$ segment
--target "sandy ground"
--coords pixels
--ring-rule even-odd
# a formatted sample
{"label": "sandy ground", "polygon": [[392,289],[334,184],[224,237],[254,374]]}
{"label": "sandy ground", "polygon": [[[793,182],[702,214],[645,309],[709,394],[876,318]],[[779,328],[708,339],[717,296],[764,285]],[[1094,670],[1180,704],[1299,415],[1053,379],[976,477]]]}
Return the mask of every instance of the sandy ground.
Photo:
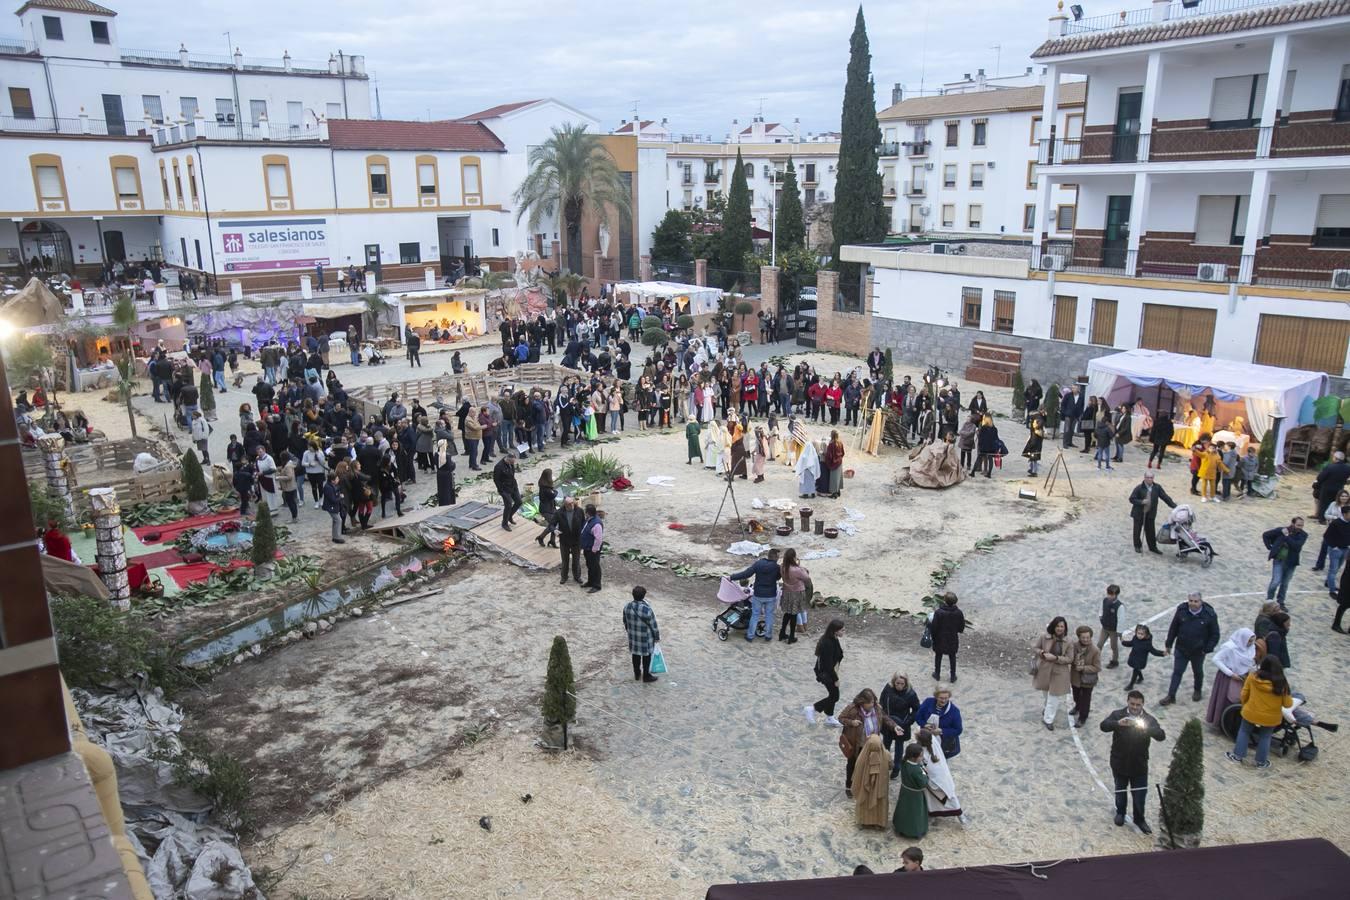
{"label": "sandy ground", "polygon": [[[842,792],[843,763],[832,730],[807,724],[799,710],[822,693],[811,673],[811,643],[831,612],[815,610],[811,637],[793,646],[715,639],[715,581],[682,578],[610,557],[604,592],[589,596],[496,562],[481,562],[448,578],[444,597],[413,601],[226,671],[192,704],[194,724],[246,759],[257,774],[263,831],[246,850],[252,863],[284,874],[276,896],[335,897],[539,896],[585,897],[616,887],[625,894],[699,898],[711,882],[846,874],[858,862],[893,869],[906,842],[888,832],[858,829]],[[1105,673],[1087,730],[1044,732],[1039,723],[1040,697],[1030,689],[1025,648],[1054,614],[1095,626],[1102,589],[1111,580],[1123,586],[1126,622],[1158,616],[1157,633],[1189,589],[1203,590],[1219,612],[1224,635],[1253,622],[1268,575],[1259,533],[1306,510],[1309,475],[1290,476],[1275,500],[1196,506],[1219,553],[1213,567],[1132,552],[1126,494],[1142,475],[1144,455],[1133,447],[1115,472],[1100,472],[1076,452],[1067,457],[1075,491],[1019,502],[1016,489],[1034,484],[1014,458],[995,475],[941,493],[890,487],[903,459],[895,450],[867,459],[850,443],[846,465],[858,470],[838,501],[818,498],[812,505],[832,523],[856,510],[858,535],[829,539],[795,535],[780,545],[840,550],[840,557],[809,562],[819,591],[914,610],[944,558],[961,563],[948,582],[975,626],[964,642],[956,698],[967,722],[962,753],[951,765],[969,823],[938,822],[921,844],[938,867],[1146,850],[1150,839],[1110,823],[1108,740],[1094,725],[1123,699],[1124,675]],[[1229,741],[1206,732],[1207,843],[1323,835],[1350,849],[1342,825],[1350,767],[1339,736],[1318,731],[1322,756],[1310,766],[1279,759],[1264,773],[1223,760]],[[612,549],[637,548],[706,572],[725,573],[745,563],[706,537],[724,485],[684,460],[684,435],[630,433],[606,447],[631,467],[638,491],[604,497]],[[1333,607],[1307,559],[1291,586],[1293,679],[1327,721],[1350,721],[1340,678],[1350,644],[1327,628]],[[905,670],[925,692],[931,663],[911,618],[878,613],[848,620],[843,668],[845,697]],[[568,637],[579,679],[578,752],[559,757],[532,748],[549,641],[556,632]],[[672,671],[655,686],[633,683],[619,617],[630,585],[650,587]],[[1203,704],[1156,707],[1169,660],[1154,660],[1143,689],[1170,737],[1152,751],[1159,781],[1179,729]],[[764,485],[737,482],[736,499],[747,516],[753,499],[796,498],[791,470],[774,465]],[[1178,500],[1190,500],[1184,462],[1164,468],[1160,483]],[[1277,829],[1250,812],[1276,791],[1287,801]],[[1026,438],[1021,426],[1001,419],[1002,437],[1015,454]],[[1008,412],[1008,391],[984,390],[994,409]],[[466,747],[466,734],[496,721],[486,739]],[[811,354],[831,372],[853,362]],[[467,499],[490,499],[481,481],[464,490]],[[655,474],[675,477],[672,489],[647,485]],[[487,813],[499,824],[489,835],[476,824]],[[975,543],[997,533],[1005,538],[983,551]],[[558,466],[561,454],[534,463]]]}

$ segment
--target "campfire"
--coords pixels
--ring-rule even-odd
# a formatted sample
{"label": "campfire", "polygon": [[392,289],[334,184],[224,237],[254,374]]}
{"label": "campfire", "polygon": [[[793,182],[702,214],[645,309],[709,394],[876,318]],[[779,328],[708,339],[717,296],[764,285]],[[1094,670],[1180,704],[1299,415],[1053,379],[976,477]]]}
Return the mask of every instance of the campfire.
{"label": "campfire", "polygon": [[448,554],[456,549],[457,545],[456,539],[452,536],[447,536],[443,542],[442,547],[443,552]]}

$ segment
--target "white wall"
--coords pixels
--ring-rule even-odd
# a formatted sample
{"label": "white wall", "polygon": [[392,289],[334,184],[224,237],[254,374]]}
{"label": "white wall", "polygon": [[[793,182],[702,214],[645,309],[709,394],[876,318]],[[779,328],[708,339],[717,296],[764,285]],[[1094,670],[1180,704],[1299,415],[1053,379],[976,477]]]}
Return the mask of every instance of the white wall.
{"label": "white wall", "polygon": [[650,254],[653,232],[669,208],[681,208],[683,191],[679,190],[678,177],[675,189],[670,189],[667,180],[667,152],[664,145],[648,146],[638,143],[638,171],[636,175],[636,188],[638,215],[634,226],[638,235],[639,256]]}

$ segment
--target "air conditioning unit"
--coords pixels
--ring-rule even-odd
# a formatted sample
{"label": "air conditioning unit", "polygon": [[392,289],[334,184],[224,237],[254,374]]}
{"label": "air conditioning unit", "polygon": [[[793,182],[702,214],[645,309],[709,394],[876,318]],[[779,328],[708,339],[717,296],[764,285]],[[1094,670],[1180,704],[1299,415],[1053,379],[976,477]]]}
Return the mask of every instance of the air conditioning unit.
{"label": "air conditioning unit", "polygon": [[817,201],[822,202],[829,201],[830,197],[829,193],[824,191],[818,191],[816,197]]}
{"label": "air conditioning unit", "polygon": [[1215,263],[1203,263],[1198,265],[1196,276],[1198,280],[1208,282],[1223,282],[1227,281],[1227,265]]}
{"label": "air conditioning unit", "polygon": [[992,170],[996,168],[996,163],[993,161],[989,161],[987,164],[988,170]]}
{"label": "air conditioning unit", "polygon": [[931,212],[931,208],[928,206],[921,206],[920,211],[922,216],[927,217]]}
{"label": "air conditioning unit", "polygon": [[1038,264],[1038,269],[1042,271],[1062,271],[1065,267],[1065,257],[1054,254],[1041,254]]}
{"label": "air conditioning unit", "polygon": [[924,164],[925,171],[930,171],[934,170],[934,163],[929,162]]}
{"label": "air conditioning unit", "polygon": [[1331,284],[1333,289],[1340,290],[1350,290],[1350,269],[1343,269],[1339,270],[1334,270],[1331,277]]}
{"label": "air conditioning unit", "polygon": [[931,245],[931,252],[934,254],[943,255],[947,254],[949,245],[945,243],[935,243]]}

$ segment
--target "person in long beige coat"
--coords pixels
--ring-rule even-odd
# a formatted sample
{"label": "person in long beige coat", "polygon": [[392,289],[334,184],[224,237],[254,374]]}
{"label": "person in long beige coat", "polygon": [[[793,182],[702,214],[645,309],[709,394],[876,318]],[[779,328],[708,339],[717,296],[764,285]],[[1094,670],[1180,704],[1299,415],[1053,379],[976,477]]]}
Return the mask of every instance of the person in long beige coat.
{"label": "person in long beige coat", "polygon": [[1032,646],[1034,667],[1033,687],[1042,693],[1044,702],[1043,722],[1046,729],[1053,731],[1055,718],[1060,705],[1070,692],[1073,651],[1070,640],[1067,635],[1067,621],[1061,616],[1057,616],[1050,623],[1045,634]]}
{"label": "person in long beige coat", "polygon": [[854,770],[852,786],[858,824],[862,826],[886,827],[890,824],[889,813],[889,779],[890,757],[884,746],[880,734],[872,734],[867,739],[858,755]]}

